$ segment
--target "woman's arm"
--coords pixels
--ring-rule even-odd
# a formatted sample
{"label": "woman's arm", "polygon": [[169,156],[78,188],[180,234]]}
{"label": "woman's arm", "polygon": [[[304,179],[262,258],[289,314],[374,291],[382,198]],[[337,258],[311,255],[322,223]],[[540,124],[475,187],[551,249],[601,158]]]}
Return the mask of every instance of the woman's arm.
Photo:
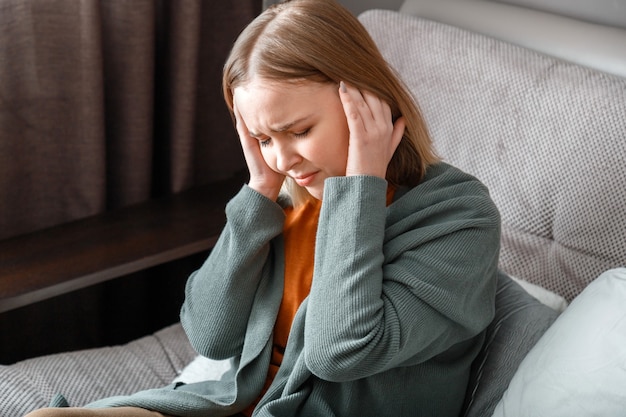
{"label": "woman's arm", "polygon": [[451,178],[449,186],[441,183],[421,186],[423,192],[406,195],[388,210],[397,212],[395,221],[385,206],[386,181],[376,177],[346,177],[327,180],[317,236],[315,270],[308,306],[305,328],[305,355],[308,366],[319,378],[336,381],[358,379],[399,365],[426,361],[457,343],[469,339],[482,331],[492,318],[499,242],[499,216],[483,186],[474,180],[469,186],[455,186],[456,179]]}
{"label": "woman's arm", "polygon": [[216,359],[224,359],[241,353],[250,311],[259,282],[268,271],[267,261],[271,251],[271,240],[282,232],[284,220],[284,212],[279,205],[245,185],[241,190],[228,204],[226,208],[227,223],[219,239],[208,258],[199,270],[193,273],[186,285],[186,298],[181,311],[181,321],[194,348],[202,355]]}

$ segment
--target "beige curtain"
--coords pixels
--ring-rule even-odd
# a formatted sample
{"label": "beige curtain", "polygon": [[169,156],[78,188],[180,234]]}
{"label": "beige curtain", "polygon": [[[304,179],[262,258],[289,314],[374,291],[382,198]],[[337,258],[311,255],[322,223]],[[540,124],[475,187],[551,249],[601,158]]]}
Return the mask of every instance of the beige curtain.
{"label": "beige curtain", "polygon": [[244,167],[234,130],[221,97],[221,68],[234,39],[240,31],[262,8],[262,0],[203,1],[192,0],[0,0],[0,239],[29,232],[171,192],[175,192],[228,175]]}

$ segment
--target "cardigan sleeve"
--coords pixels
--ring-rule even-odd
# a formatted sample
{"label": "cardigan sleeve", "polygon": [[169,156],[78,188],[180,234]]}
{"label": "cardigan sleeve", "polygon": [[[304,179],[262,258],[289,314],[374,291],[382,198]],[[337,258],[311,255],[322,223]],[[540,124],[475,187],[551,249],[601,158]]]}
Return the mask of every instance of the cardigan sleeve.
{"label": "cardigan sleeve", "polygon": [[282,232],[284,220],[284,212],[280,205],[264,197],[245,185],[240,191],[226,206],[226,224],[215,246],[201,268],[190,276],[186,285],[185,300],[181,310],[181,322],[193,346],[201,355],[216,359],[224,359],[235,356],[241,353],[249,317],[257,288],[264,276],[271,272],[267,261],[270,256],[271,240]]}
{"label": "cardigan sleeve", "polygon": [[339,382],[363,378],[397,366],[421,363],[482,332],[493,317],[500,229],[499,215],[484,186],[472,177],[453,168],[451,173],[441,175],[420,185],[387,208],[385,204],[386,180],[374,177],[349,177],[333,178],[326,181],[317,238],[315,269],[305,325],[305,358],[308,368],[321,379]]}

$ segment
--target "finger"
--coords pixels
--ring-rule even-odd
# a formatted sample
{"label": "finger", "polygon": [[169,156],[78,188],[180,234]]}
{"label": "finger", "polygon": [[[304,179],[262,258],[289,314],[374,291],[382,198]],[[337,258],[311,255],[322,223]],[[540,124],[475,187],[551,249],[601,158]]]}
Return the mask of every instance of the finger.
{"label": "finger", "polygon": [[392,133],[392,116],[391,109],[387,102],[376,95],[368,91],[361,91],[355,88],[349,89],[350,99],[353,103],[364,131],[375,136],[379,135],[387,137]]}
{"label": "finger", "polygon": [[391,110],[389,105],[383,100],[377,96],[367,91],[363,95],[364,102],[365,102],[369,111],[371,118],[376,122],[381,122],[388,123],[391,119]]}
{"label": "finger", "polygon": [[[357,132],[362,132],[366,131],[360,107],[363,107],[364,101],[362,96],[359,90],[349,86],[342,81],[340,83],[339,94],[350,131],[354,133]],[[360,101],[361,106],[358,105]]]}
{"label": "finger", "polygon": [[236,105],[236,102],[233,102],[233,113],[235,116],[236,124],[236,128],[247,165],[251,175],[256,174],[259,169],[259,161],[262,157],[258,141],[250,136],[248,129]]}
{"label": "finger", "polygon": [[236,122],[236,128],[240,141],[242,147],[244,152],[244,155],[248,161],[249,165],[252,161],[249,159],[256,158],[261,155],[259,141],[251,136],[250,137],[249,131],[246,124],[237,108],[235,103],[233,103],[233,112],[235,116]]}
{"label": "finger", "polygon": [[246,125],[241,116],[237,107],[236,102],[233,102],[233,112],[235,116],[236,123],[236,127],[237,131],[240,136],[249,136],[249,133]]}
{"label": "finger", "polygon": [[[376,133],[381,138],[389,143],[389,138],[393,143],[393,134],[394,124],[392,116],[391,108],[387,102],[380,98],[372,94],[369,94],[365,96],[372,113],[372,124],[371,131]],[[395,151],[395,146],[393,148]]]}

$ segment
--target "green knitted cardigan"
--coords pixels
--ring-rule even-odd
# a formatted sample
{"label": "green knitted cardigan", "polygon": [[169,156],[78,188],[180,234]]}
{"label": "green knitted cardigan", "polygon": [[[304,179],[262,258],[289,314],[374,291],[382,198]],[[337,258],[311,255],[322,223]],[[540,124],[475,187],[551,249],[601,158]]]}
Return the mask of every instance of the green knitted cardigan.
{"label": "green knitted cardigan", "polygon": [[[429,168],[423,181],[412,190],[398,189],[392,204],[386,207],[386,180],[369,176],[328,178],[325,184],[316,242],[315,266],[311,292],[296,314],[281,367],[274,381],[255,410],[255,416],[457,416],[462,405],[471,363],[481,346],[485,329],[493,317],[500,233],[500,216],[485,187],[475,178],[442,162]],[[284,219],[283,207],[244,186],[226,207],[227,225],[204,265],[189,278],[181,319],[190,341],[200,354],[216,359],[231,358],[232,368],[220,381],[180,384],[97,401],[87,407],[137,406],[173,415],[194,417],[233,415],[255,400],[263,388],[272,348],[272,331],[282,295],[283,277],[283,242],[281,236]]]}

